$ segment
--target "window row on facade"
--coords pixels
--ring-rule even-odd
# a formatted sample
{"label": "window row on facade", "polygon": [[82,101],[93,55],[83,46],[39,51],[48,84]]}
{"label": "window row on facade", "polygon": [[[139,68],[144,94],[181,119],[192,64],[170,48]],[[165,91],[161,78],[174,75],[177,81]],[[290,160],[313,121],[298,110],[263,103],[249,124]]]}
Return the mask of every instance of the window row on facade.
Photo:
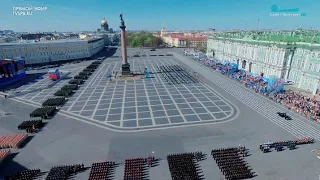
{"label": "window row on facade", "polygon": [[320,82],[320,51],[312,51],[308,49],[296,48],[295,49],[282,47],[259,45],[253,45],[245,42],[241,43],[228,40],[209,38],[207,46],[207,56],[222,61],[227,61],[237,63],[239,68],[246,70],[255,74],[264,74],[265,77],[275,75],[283,79],[289,79],[295,81],[298,87],[310,90],[314,89],[318,82]]}
{"label": "window row on facade", "polygon": [[66,43],[51,43],[27,44],[22,45],[20,44],[8,46],[0,46],[0,59],[9,59],[17,57],[23,57],[26,64],[32,64],[45,63],[51,61],[56,61],[73,59],[77,59],[88,58],[100,51],[104,48],[104,41],[102,38],[101,40],[89,43],[81,43],[73,42],[75,43],[70,42]]}

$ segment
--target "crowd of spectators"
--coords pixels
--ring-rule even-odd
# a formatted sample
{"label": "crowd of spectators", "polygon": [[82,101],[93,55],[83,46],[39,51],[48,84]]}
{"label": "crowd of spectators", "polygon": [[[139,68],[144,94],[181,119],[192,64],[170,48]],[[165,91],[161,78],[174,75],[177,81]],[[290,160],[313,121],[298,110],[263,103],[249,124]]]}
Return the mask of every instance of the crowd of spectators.
{"label": "crowd of spectators", "polygon": [[309,97],[307,97],[298,92],[292,91],[293,90],[289,90],[282,93],[274,94],[270,95],[270,98],[277,102],[282,104],[290,109],[307,117],[320,123],[320,102],[316,100]]}
{"label": "crowd of spectators", "polygon": [[231,78],[237,80],[247,87],[250,88],[254,89],[257,92],[267,95],[267,82],[263,81],[263,80],[261,76],[252,76],[246,72],[244,71],[236,71],[232,73],[227,73],[231,70],[230,66],[227,66],[219,63],[216,63],[209,65],[213,68],[221,72],[222,74],[227,75]]}
{"label": "crowd of spectators", "polygon": [[298,92],[290,90],[284,90],[280,92],[275,94],[267,93],[267,88],[268,84],[263,80],[261,76],[250,76],[247,72],[243,71],[237,71],[232,73],[228,73],[231,67],[218,63],[211,63],[209,64],[206,60],[205,64],[215,69],[220,71],[221,73],[239,81],[247,87],[251,88],[258,92],[267,96],[274,101],[280,103],[290,109],[305,116],[306,117],[311,119],[319,123],[320,123],[320,101],[306,96]]}

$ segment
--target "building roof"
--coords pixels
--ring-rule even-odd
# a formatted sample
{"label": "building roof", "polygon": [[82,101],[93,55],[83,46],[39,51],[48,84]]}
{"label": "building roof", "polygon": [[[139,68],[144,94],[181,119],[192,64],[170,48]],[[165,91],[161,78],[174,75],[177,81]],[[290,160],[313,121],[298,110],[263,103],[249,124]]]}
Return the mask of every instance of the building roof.
{"label": "building roof", "polygon": [[3,46],[11,46],[28,45],[39,45],[39,44],[43,45],[48,44],[65,43],[86,43],[91,42],[97,40],[95,41],[102,39],[100,38],[96,39],[90,40],[72,39],[62,39],[58,40],[44,41],[36,41],[38,42],[32,41],[21,42],[5,43],[0,43],[0,47]]}
{"label": "building roof", "polygon": [[215,39],[224,41],[228,41],[243,44],[255,45],[260,46],[269,46],[267,47],[275,46],[279,48],[288,48],[293,47],[310,50],[311,51],[320,51],[320,46],[319,48],[318,44],[313,44],[313,45],[309,43],[297,43],[283,42],[269,41],[249,40],[235,39],[219,38],[211,36],[210,39]]}
{"label": "building roof", "polygon": [[198,41],[206,41],[207,39],[207,37],[198,37],[190,36],[186,36],[179,34],[171,34],[170,37],[172,38],[176,38],[182,40]]}

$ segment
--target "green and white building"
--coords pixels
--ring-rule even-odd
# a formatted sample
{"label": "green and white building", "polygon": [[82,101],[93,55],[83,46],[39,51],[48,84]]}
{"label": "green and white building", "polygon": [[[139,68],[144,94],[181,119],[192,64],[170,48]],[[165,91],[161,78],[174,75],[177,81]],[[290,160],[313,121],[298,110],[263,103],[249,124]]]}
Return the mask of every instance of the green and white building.
{"label": "green and white building", "polygon": [[274,75],[275,75],[283,79],[295,81],[296,87],[315,92],[316,93],[320,83],[320,33],[313,31],[303,31],[301,29],[294,31],[238,31],[218,33],[208,37],[207,48],[207,56],[222,61],[230,61],[238,64],[239,68],[257,74],[263,74],[265,78]]}

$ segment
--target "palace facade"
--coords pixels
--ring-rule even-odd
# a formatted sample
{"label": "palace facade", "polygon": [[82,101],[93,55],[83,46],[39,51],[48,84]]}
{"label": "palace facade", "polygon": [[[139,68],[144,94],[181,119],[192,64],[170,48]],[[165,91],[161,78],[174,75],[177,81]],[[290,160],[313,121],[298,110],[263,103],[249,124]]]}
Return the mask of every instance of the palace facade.
{"label": "palace facade", "polygon": [[245,32],[234,32],[218,33],[213,36],[208,36],[207,49],[207,56],[218,60],[234,62],[238,64],[239,69],[243,69],[250,72],[268,77],[274,75],[278,76],[280,78],[294,81],[297,87],[316,93],[320,88],[320,33],[311,32],[304,32],[300,31],[295,31],[273,32],[268,31],[264,32],[259,31]]}

